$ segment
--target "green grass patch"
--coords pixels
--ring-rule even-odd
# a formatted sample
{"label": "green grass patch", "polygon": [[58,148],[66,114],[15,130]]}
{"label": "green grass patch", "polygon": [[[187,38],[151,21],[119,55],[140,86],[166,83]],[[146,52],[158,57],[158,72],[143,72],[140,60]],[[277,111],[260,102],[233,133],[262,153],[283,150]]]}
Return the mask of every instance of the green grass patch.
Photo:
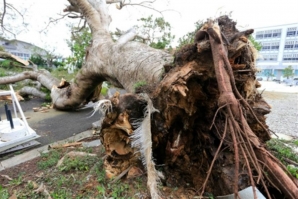
{"label": "green grass patch", "polygon": [[267,146],[268,146],[270,150],[274,151],[278,158],[282,161],[283,161],[283,158],[287,158],[293,161],[298,162],[298,156],[296,152],[289,146],[291,146],[296,145],[293,143],[297,143],[297,140],[292,141],[288,141],[275,139],[272,139],[267,142]]}
{"label": "green grass patch", "polygon": [[0,187],[0,198],[3,199],[8,199],[9,198],[9,194],[7,189],[3,188],[1,184]]}
{"label": "green grass patch", "polygon": [[140,87],[147,85],[146,81],[138,81],[140,82],[136,82],[134,85],[134,88],[135,90],[139,88]]}
{"label": "green grass patch", "polygon": [[20,185],[23,181],[23,175],[21,174],[16,178],[15,178],[8,183],[11,185],[17,186]]}
{"label": "green grass patch", "polygon": [[98,160],[99,159],[95,156],[86,156],[84,157],[77,157],[73,158],[67,157],[64,159],[63,163],[59,168],[60,171],[68,172],[72,170],[81,171],[88,171]]}
{"label": "green grass patch", "polygon": [[55,77],[59,79],[63,78],[69,82],[70,81],[76,76],[77,72],[78,71],[74,71],[74,73],[69,74],[67,70],[62,70],[58,68],[58,69],[52,71],[51,74]]}
{"label": "green grass patch", "polygon": [[298,140],[287,141],[285,140],[271,139],[266,143],[268,148],[273,152],[274,156],[278,158],[287,168],[290,173],[295,177],[298,178],[298,167],[296,167],[290,164],[288,160],[292,161],[293,162],[298,163],[298,156],[297,152],[292,149],[298,147]]}
{"label": "green grass patch", "polygon": [[37,163],[38,168],[42,170],[43,169],[51,168],[52,167],[56,165],[61,157],[61,151],[56,150],[52,150],[47,153],[43,153],[41,154],[41,158],[42,158],[40,162]]}
{"label": "green grass patch", "polygon": [[294,165],[289,165],[288,164],[287,169],[291,174],[292,175],[298,179],[298,168],[293,166]]}

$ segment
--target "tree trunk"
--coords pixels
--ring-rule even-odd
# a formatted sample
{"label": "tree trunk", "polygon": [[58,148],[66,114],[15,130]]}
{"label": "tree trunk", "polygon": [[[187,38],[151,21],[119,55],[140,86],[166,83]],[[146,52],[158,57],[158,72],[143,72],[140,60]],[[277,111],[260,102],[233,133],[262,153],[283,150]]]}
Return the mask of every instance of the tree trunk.
{"label": "tree trunk", "polygon": [[[295,198],[298,194],[298,187],[279,161],[275,158],[264,148],[264,144],[270,137],[265,116],[270,112],[270,108],[256,89],[260,85],[255,78],[255,50],[247,38],[254,30],[239,32],[235,27],[236,23],[230,20],[226,15],[217,19],[218,25],[209,20],[196,35],[195,43],[186,46],[177,52],[174,57],[162,51],[156,50],[142,44],[130,41],[135,37],[134,29],[130,30],[115,43],[110,36],[108,28],[110,20],[104,0],[68,0],[72,4],[64,11],[77,11],[85,16],[91,29],[93,38],[92,43],[86,55],[85,63],[72,84],[53,87],[51,95],[54,106],[59,109],[75,109],[87,100],[92,98],[94,92],[103,81],[108,81],[116,86],[124,88],[131,93],[123,95],[116,94],[109,100],[100,101],[97,108],[102,110],[105,114],[102,124],[100,138],[106,150],[107,155],[104,163],[107,177],[112,178],[127,170],[133,165],[141,166],[140,161],[141,157],[147,172],[149,189],[152,198],[159,198],[163,193],[158,190],[157,185],[161,172],[166,175],[161,180],[165,186],[174,187],[188,187],[194,190],[193,195],[203,195],[207,192],[212,193],[217,196],[234,193],[236,199],[240,190],[252,185],[255,197],[257,186],[267,198],[276,198],[280,197]],[[275,190],[280,190],[281,194],[276,194]]]}

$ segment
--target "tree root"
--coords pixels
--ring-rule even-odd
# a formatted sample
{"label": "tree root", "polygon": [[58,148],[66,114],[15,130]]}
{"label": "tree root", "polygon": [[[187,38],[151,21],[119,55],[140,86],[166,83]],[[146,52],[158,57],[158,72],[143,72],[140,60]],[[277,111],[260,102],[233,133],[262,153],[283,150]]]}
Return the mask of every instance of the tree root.
{"label": "tree root", "polygon": [[[220,109],[220,111],[226,118],[225,130],[221,139],[220,145],[214,157],[207,175],[207,180],[212,168],[214,161],[216,158],[228,131],[232,139],[235,163],[234,182],[234,192],[235,198],[239,197],[238,193],[239,163],[240,163],[239,156],[239,150],[243,155],[251,183],[253,187],[254,194],[254,198],[257,199],[254,180],[251,168],[251,164],[258,175],[257,184],[260,182],[266,191],[269,199],[270,197],[267,186],[264,182],[263,178],[266,176],[258,160],[263,160],[266,167],[271,175],[269,178],[272,178],[289,198],[295,198],[298,194],[298,188],[295,184],[292,179],[287,176],[279,161],[270,154],[261,146],[260,142],[247,123],[243,115],[241,104],[250,109],[254,117],[257,118],[251,108],[238,91],[235,85],[235,82],[230,64],[227,57],[223,44],[219,27],[213,24],[212,20],[209,20],[205,30],[209,36],[214,62],[216,76],[220,93],[220,96],[218,100],[218,105],[225,108]],[[201,194],[204,192],[206,182],[205,180]],[[230,41],[231,42],[240,35],[235,35]],[[240,103],[236,100],[236,96],[240,99]],[[262,124],[261,126],[268,132]],[[247,34],[245,32],[238,34]]]}

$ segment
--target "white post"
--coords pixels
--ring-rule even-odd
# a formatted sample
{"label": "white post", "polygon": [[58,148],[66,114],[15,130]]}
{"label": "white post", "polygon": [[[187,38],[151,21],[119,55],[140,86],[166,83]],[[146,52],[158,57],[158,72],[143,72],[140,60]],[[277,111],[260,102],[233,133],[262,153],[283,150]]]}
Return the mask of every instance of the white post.
{"label": "white post", "polygon": [[11,85],[9,85],[11,90],[11,94],[13,98],[14,101],[15,99],[17,107],[19,111],[23,121],[25,125],[25,127],[28,133],[30,133],[28,124],[25,117],[21,107],[20,106],[20,105],[13,89]]}

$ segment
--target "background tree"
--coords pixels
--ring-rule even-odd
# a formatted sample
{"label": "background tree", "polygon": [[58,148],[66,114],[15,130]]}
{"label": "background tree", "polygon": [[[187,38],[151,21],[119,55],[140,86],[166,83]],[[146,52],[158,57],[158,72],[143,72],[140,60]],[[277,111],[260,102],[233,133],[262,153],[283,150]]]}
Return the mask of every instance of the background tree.
{"label": "background tree", "polygon": [[252,35],[251,36],[250,34],[249,39],[257,51],[260,51],[262,47],[261,43],[256,41]]}
{"label": "background tree", "polygon": [[158,49],[163,49],[172,47],[170,45],[170,44],[173,40],[175,38],[171,33],[171,25],[162,18],[163,17],[153,18],[153,15],[150,15],[150,16],[146,18],[141,18],[137,20],[142,24],[136,27],[138,27],[139,34],[142,35],[142,38],[137,37],[136,40],[147,44],[151,47]]}
{"label": "background tree", "polygon": [[[28,24],[26,23],[24,18],[24,14],[22,14],[26,11],[21,11],[18,9],[12,4],[8,2],[6,1],[8,0],[3,0],[0,12],[0,28],[1,26],[0,32],[0,36],[11,36],[15,37],[16,35],[24,30]],[[17,16],[20,16],[21,18],[21,23],[16,22],[15,20]],[[11,22],[13,21],[14,23]]]}
{"label": "background tree", "polygon": [[204,22],[200,20],[194,23],[195,26],[194,31],[189,32],[180,38],[178,40],[178,45],[177,47],[178,49],[185,45],[190,44],[194,42],[196,32],[202,27],[203,23]]}
{"label": "background tree", "polygon": [[72,35],[71,34],[71,39],[67,41],[68,45],[69,46],[72,53],[72,56],[68,57],[66,63],[74,66],[79,69],[81,68],[86,54],[86,50],[88,46],[90,46],[92,38],[91,31],[90,33],[90,28],[86,27],[80,28],[76,27],[72,27],[71,29]]}
{"label": "background tree", "polygon": [[272,70],[268,71],[267,70],[264,74],[266,78],[267,76],[267,81],[268,81],[270,77],[274,77],[274,73],[273,75]]}
{"label": "background tree", "polygon": [[283,76],[287,78],[288,79],[291,77],[295,76],[294,75],[293,69],[291,65],[290,65],[284,69],[283,72]]}
{"label": "background tree", "polygon": [[41,67],[46,67],[47,63],[47,61],[39,54],[34,54],[28,59],[37,65]]}

